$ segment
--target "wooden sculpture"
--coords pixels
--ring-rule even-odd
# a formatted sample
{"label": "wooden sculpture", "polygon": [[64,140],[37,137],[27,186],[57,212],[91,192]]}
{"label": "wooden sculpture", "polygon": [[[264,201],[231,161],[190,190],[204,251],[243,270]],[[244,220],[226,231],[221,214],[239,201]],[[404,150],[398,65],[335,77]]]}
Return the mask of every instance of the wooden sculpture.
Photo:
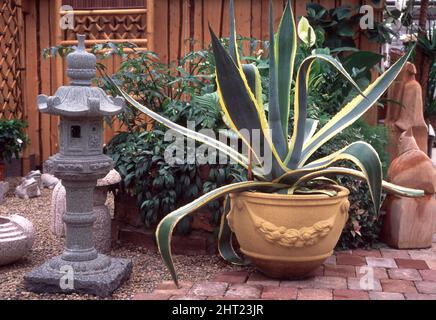
{"label": "wooden sculpture", "polygon": [[393,160],[388,172],[388,178],[390,182],[407,187],[424,190],[427,196],[421,198],[408,198],[389,195],[386,204],[387,213],[385,219],[383,233],[383,240],[388,244],[396,248],[404,249],[427,248],[432,246],[433,225],[434,221],[433,212],[436,208],[436,201],[434,195],[436,191],[436,171],[429,157],[419,147],[413,135],[413,131],[410,127],[407,131],[401,134],[398,145],[398,157]]}
{"label": "wooden sculpture", "polygon": [[426,153],[428,148],[428,128],[425,122],[423,114],[422,87],[415,79],[416,72],[416,68],[413,64],[408,62],[399,76],[393,83],[388,92],[388,96],[389,100],[385,122],[390,132],[390,139],[388,147],[388,151],[392,159],[396,158],[399,153],[398,146],[398,140],[401,134],[412,127],[414,134],[419,149]]}

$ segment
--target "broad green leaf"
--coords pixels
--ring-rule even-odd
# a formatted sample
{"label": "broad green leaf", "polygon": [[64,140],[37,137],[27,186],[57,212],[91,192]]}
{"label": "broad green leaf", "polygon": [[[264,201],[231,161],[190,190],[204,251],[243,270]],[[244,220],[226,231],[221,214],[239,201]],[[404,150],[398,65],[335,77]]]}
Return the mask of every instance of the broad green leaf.
{"label": "broad green leaf", "polygon": [[316,41],[316,35],[314,30],[307,19],[308,18],[302,17],[301,18],[298,25],[298,35],[299,37],[307,46],[312,47],[315,45]]}
{"label": "broad green leaf", "polygon": [[305,129],[304,142],[305,143],[311,139],[315,133],[319,122],[318,120],[310,119],[306,119]]}
{"label": "broad green leaf", "polygon": [[[248,83],[243,70],[237,68],[235,64],[218,39],[211,29],[212,45],[216,63],[216,76],[219,96],[222,110],[225,114],[232,128],[251,149],[251,144],[247,140],[240,132],[242,129],[247,130],[251,133],[255,130],[260,130],[260,139],[267,142],[264,146],[266,152],[272,152],[273,156],[273,163],[272,167],[274,175],[278,176],[287,170],[277,151],[272,139],[269,126],[263,108],[258,104],[257,100]],[[260,155],[258,150],[252,150],[257,163],[260,164]]]}
{"label": "broad green leaf", "polygon": [[276,60],[274,25],[274,17],[272,0],[269,1],[269,23],[270,41],[269,60],[270,64],[269,73],[269,127],[271,130],[272,142],[281,160],[285,159],[287,152],[287,132],[285,135],[282,126],[282,116],[284,116],[281,112],[279,97],[278,82],[278,67]]}
{"label": "broad green leaf", "polygon": [[282,125],[283,135],[287,141],[288,135],[288,123],[290,108],[290,99],[291,85],[293,77],[297,48],[297,36],[294,16],[292,10],[292,5],[290,0],[288,0],[282,17],[279,26],[276,36],[275,49],[278,84],[278,102],[280,110],[280,114]]}
{"label": "broad green leaf", "polygon": [[249,263],[240,257],[236,252],[233,246],[233,237],[234,235],[228,223],[227,217],[230,212],[231,206],[231,200],[229,196],[227,196],[224,202],[224,211],[222,215],[219,234],[218,237],[218,249],[220,254],[223,259],[235,265],[246,265]]}
{"label": "broad green leaf", "polygon": [[234,0],[230,0],[229,9],[230,28],[229,47],[229,53],[234,62],[237,66],[239,68],[241,68],[241,65],[237,43],[237,38],[235,22]]}
{"label": "broad green leaf", "polygon": [[259,106],[263,112],[265,112],[263,109],[263,102],[262,91],[261,76],[257,67],[253,64],[243,64],[242,67],[244,73],[247,80],[248,85],[250,89],[256,98],[256,100]]}

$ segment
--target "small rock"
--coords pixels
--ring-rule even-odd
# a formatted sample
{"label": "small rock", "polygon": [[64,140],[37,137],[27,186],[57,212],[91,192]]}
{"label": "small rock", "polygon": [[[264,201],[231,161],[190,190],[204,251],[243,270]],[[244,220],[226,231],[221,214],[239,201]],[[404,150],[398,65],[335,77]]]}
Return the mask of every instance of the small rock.
{"label": "small rock", "polygon": [[0,184],[0,204],[4,202],[5,195],[6,195],[9,190],[9,184],[10,183],[1,181]]}
{"label": "small rock", "polygon": [[53,190],[55,186],[59,183],[59,179],[50,174],[42,174],[41,177],[42,188],[47,188],[51,190]]}
{"label": "small rock", "polygon": [[35,178],[29,178],[31,179],[24,178],[21,184],[16,188],[15,192],[15,196],[22,199],[26,199],[33,198],[41,196],[41,193],[40,188],[38,182]]}

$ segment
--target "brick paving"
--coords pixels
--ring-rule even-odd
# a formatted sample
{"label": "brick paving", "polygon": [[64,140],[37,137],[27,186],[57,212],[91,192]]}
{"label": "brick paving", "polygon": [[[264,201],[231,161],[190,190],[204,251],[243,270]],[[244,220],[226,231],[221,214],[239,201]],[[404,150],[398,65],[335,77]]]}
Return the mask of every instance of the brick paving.
{"label": "brick paving", "polygon": [[176,288],[172,282],[168,281],[163,282],[151,293],[137,294],[133,299],[138,300],[240,300],[248,299],[283,300],[436,300],[436,234],[433,247],[425,250],[396,250],[387,248],[367,250],[358,249],[338,252],[326,261],[324,265],[313,273],[312,277],[302,280],[295,281],[271,279],[258,272],[240,271],[225,272],[214,275],[209,281],[197,283],[181,282],[180,288]]}

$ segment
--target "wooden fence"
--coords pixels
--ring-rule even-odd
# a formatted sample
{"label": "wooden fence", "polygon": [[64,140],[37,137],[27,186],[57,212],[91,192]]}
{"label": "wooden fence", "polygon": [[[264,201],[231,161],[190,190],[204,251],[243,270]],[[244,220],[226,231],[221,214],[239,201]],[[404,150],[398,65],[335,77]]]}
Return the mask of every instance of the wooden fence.
{"label": "wooden fence", "polygon": [[[58,151],[58,132],[59,118],[41,114],[37,111],[36,98],[39,93],[53,94],[58,87],[67,83],[64,61],[60,58],[52,59],[42,59],[42,49],[61,44],[75,44],[75,33],[87,33],[88,45],[109,40],[114,41],[132,41],[142,48],[155,51],[164,62],[173,61],[192,50],[197,50],[208,46],[210,42],[208,27],[209,23],[219,35],[224,37],[228,35],[228,10],[229,0],[130,0],[126,1],[112,0],[3,0],[2,2],[19,3],[19,8],[23,14],[23,19],[20,25],[22,32],[22,66],[20,75],[22,79],[22,111],[18,115],[27,120],[29,124],[28,133],[32,143],[23,154],[23,169],[24,173],[35,166],[39,166],[51,155]],[[235,0],[235,7],[238,33],[243,36],[266,40],[268,36],[268,0]],[[60,19],[65,18],[68,13],[62,5],[70,5],[74,10],[74,30],[64,30],[60,29]],[[318,0],[323,5],[330,8],[344,4],[358,6],[366,3],[361,0]],[[293,8],[297,16],[305,15],[306,1],[292,0]],[[286,0],[273,0],[277,25]],[[364,38],[356,39],[359,48],[378,51],[378,47],[371,44]],[[120,62],[118,57],[104,62],[110,73],[116,72]],[[112,129],[106,127],[105,138],[107,142],[115,133]],[[375,122],[377,117],[376,111],[368,114],[369,122]]]}

